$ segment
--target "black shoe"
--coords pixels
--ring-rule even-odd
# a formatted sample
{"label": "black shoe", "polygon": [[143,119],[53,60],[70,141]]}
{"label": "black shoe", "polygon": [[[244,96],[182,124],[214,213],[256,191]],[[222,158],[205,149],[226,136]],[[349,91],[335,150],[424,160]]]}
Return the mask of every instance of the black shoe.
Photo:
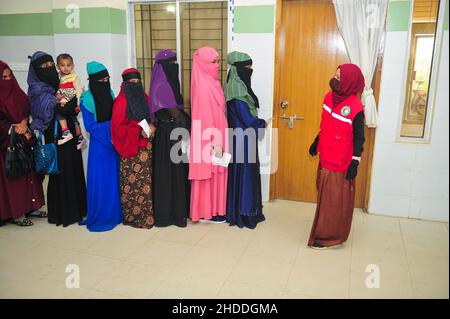
{"label": "black shoe", "polygon": [[207,223],[214,223],[218,224],[222,223],[226,223],[226,216],[215,216],[210,219],[200,219],[200,222]]}

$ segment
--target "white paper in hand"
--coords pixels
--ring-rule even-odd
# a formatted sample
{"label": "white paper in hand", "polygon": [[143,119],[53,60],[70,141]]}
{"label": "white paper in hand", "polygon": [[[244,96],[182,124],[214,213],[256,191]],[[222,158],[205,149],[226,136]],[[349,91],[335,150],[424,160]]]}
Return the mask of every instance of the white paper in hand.
{"label": "white paper in hand", "polygon": [[216,166],[228,167],[229,164],[231,160],[232,155],[229,153],[223,153],[223,154],[222,158],[216,157],[213,153],[212,158],[212,164]]}
{"label": "white paper in hand", "polygon": [[151,134],[151,129],[146,119],[143,119],[139,124],[144,131],[147,135],[149,138]]}

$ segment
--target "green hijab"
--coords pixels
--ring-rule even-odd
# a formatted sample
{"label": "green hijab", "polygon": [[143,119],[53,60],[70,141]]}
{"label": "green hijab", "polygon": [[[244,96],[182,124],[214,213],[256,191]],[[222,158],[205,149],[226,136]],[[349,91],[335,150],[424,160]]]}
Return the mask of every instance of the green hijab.
{"label": "green hijab", "polygon": [[257,108],[255,100],[251,95],[246,85],[242,80],[239,75],[235,64],[240,62],[251,61],[251,57],[247,54],[242,52],[233,51],[227,55],[227,63],[231,66],[226,83],[224,85],[224,91],[227,102],[236,99],[240,100],[248,104],[250,112],[253,116],[257,116]]}

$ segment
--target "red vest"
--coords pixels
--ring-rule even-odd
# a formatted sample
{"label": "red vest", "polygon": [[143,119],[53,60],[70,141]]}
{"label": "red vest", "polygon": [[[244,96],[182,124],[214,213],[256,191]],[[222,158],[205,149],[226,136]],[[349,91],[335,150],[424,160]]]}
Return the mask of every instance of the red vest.
{"label": "red vest", "polygon": [[357,97],[353,95],[348,98],[333,109],[332,92],[326,94],[324,100],[319,139],[318,151],[320,155],[320,162],[323,167],[332,171],[341,172],[347,171],[353,156],[353,121],[356,115],[365,109]]}

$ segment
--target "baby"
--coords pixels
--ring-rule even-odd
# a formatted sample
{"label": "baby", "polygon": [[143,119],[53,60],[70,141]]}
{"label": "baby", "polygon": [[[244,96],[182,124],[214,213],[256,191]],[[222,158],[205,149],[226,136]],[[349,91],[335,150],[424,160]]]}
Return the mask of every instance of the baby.
{"label": "baby", "polygon": [[[62,107],[68,102],[75,97],[77,98],[77,105],[76,112],[79,113],[80,111],[79,105],[80,97],[83,92],[79,77],[73,72],[74,68],[73,59],[69,54],[60,54],[57,58],[57,65],[60,75],[60,85],[58,90],[56,96]],[[74,138],[73,136],[68,128],[66,117],[56,113],[56,118],[61,126],[62,136],[57,145],[61,145]],[[82,134],[79,122],[78,121],[77,116],[71,116],[72,120],[74,121],[77,138],[77,150],[82,148],[87,144]]]}

